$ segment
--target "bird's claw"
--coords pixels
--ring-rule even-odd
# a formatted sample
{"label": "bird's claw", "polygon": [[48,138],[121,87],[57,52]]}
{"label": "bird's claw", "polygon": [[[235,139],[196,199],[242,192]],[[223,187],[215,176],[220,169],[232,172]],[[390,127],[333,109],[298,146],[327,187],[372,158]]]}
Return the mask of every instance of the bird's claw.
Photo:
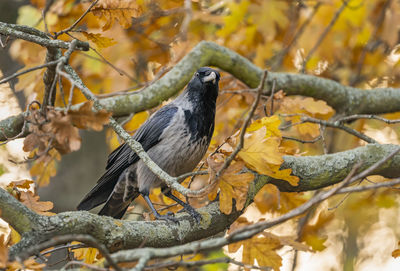
{"label": "bird's claw", "polygon": [[178,219],[171,215],[168,215],[172,212],[170,212],[166,215],[157,215],[156,218],[158,220],[163,220],[167,222],[169,222],[178,223],[179,221]]}

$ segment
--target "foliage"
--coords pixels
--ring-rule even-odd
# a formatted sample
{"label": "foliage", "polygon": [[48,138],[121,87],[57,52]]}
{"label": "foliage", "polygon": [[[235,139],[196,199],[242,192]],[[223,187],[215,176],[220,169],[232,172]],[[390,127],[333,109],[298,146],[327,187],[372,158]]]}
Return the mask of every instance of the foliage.
{"label": "foliage", "polygon": [[[90,43],[90,52],[73,52],[69,62],[78,72],[86,86],[99,98],[124,94],[129,90],[136,91],[158,79],[202,40],[212,40],[241,54],[263,69],[312,74],[338,81],[342,84],[365,88],[386,87],[399,87],[399,49],[396,25],[400,8],[398,1],[379,0],[367,1],[356,0],[312,1],[247,0],[235,1],[190,1],[190,12],[183,0],[167,1],[99,0],[69,33],[60,32],[74,24],[91,5],[88,1],[60,0],[46,7],[50,1],[32,0],[30,5],[20,7],[18,23],[32,26],[58,39],[70,41],[73,37]],[[234,211],[246,209],[250,201],[254,202],[232,226],[229,233],[236,229],[278,214],[285,214],[315,196],[314,192],[296,193],[282,193],[273,184],[266,184],[253,199],[247,199],[255,175],[261,174],[285,181],[295,188],[300,180],[289,168],[281,168],[285,155],[313,155],[355,148],[364,144],[362,140],[344,132],[315,123],[302,122],[304,116],[326,121],[337,120],[334,109],[327,104],[332,97],[326,97],[326,101],[302,96],[286,96],[283,90],[273,88],[274,95],[263,97],[244,132],[240,128],[254,99],[254,91],[248,90],[242,83],[226,73],[222,73],[214,136],[204,163],[208,170],[209,177],[195,177],[197,187],[210,185],[207,196],[193,200],[195,205],[203,205],[218,198],[221,212],[228,215]],[[30,173],[34,180],[12,181],[6,189],[22,203],[39,214],[52,215],[53,202],[39,200],[35,190],[39,187],[48,185],[57,172],[57,165],[64,155],[82,148],[79,129],[103,130],[113,112],[93,111],[93,105],[66,78],[60,77],[61,85],[57,85],[55,103],[45,108],[36,105],[45,98],[44,69],[39,69],[20,76],[15,89],[23,92],[29,106],[26,121],[31,124],[22,149],[29,153]],[[347,210],[327,213],[326,206],[319,206],[304,217],[296,218],[285,224],[290,230],[291,235],[266,232],[228,246],[226,254],[230,255],[242,248],[241,260],[247,267],[254,264],[279,270],[282,265],[281,247],[290,247],[294,250],[311,252],[322,251],[328,246],[329,228],[334,223],[345,223],[345,230],[365,226],[355,213],[369,220],[369,226],[378,221],[378,215],[368,216],[365,210],[384,208],[398,208],[395,190],[389,189],[363,193],[335,208]],[[390,125],[370,119],[362,119],[347,125],[353,129],[366,134],[383,144],[390,136],[391,143],[398,144],[399,124]],[[16,39],[10,45],[10,54],[27,68],[43,64],[47,49],[30,42]],[[7,249],[13,242],[7,231],[0,238],[0,267],[15,270],[22,267],[21,263],[8,261]],[[74,257],[88,264],[102,265],[102,255],[94,248],[74,249]],[[149,112],[140,112],[129,118],[123,127],[132,134],[149,116]],[[244,145],[230,166],[216,179],[223,164],[238,146],[241,133],[244,133]],[[114,131],[107,128],[109,149],[115,149],[119,143]],[[173,204],[156,190],[150,198],[160,204]],[[45,267],[31,258],[22,263],[25,268],[38,269]],[[382,116],[390,119],[399,119],[399,112]],[[177,211],[178,207],[172,206],[163,211]],[[397,248],[392,255],[397,258],[400,254]],[[339,199],[335,198],[328,204],[336,204]],[[378,182],[386,181],[379,177],[373,177]],[[257,217],[253,222],[245,217]],[[46,9],[43,19],[40,13]],[[189,184],[189,178],[182,183]]]}

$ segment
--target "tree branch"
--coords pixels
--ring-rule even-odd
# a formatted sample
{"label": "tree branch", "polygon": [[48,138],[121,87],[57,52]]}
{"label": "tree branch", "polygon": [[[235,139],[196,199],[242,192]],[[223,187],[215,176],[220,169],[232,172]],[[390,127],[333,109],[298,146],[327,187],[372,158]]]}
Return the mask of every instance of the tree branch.
{"label": "tree branch", "polygon": [[[36,29],[25,26],[21,26],[0,22],[0,34],[32,42],[48,48],[56,48],[69,49],[69,43],[64,41],[58,40],[51,40],[45,33],[40,31]],[[84,51],[89,51],[89,44],[86,42],[79,41],[76,49]]]}
{"label": "tree branch", "polygon": [[[176,245],[193,241],[212,236],[223,231],[233,223],[241,214],[243,210],[235,210],[229,215],[222,214],[219,209],[219,202],[213,202],[206,206],[198,209],[203,218],[200,224],[195,223],[189,214],[180,213],[176,214],[180,224],[172,224],[162,221],[120,221],[116,224],[114,219],[110,217],[100,216],[86,212],[67,212],[48,217],[33,213],[5,191],[0,189],[0,203],[1,217],[15,227],[17,231],[26,232],[31,230],[30,234],[25,234],[20,242],[12,247],[11,254],[15,256],[29,247],[48,240],[53,237],[68,234],[90,234],[101,243],[110,251],[133,248],[143,245],[154,247],[164,247]],[[398,149],[398,145],[379,145],[371,144],[366,146],[343,152],[320,156],[301,157],[285,156],[284,168],[293,168],[293,174],[300,177],[299,186],[290,186],[287,181],[273,179],[263,175],[256,176],[249,188],[246,206],[250,204],[257,193],[266,183],[273,183],[282,191],[303,191],[314,190],[340,182],[348,175],[353,167],[362,160],[363,164],[359,170],[364,170],[391,154]],[[379,174],[386,177],[400,177],[400,155],[397,155],[369,174]],[[36,225],[31,221],[40,221],[40,226],[30,229]]]}
{"label": "tree branch", "polygon": [[[113,116],[122,116],[152,108],[175,94],[185,86],[198,67],[210,65],[215,66],[230,73],[235,77],[254,89],[259,85],[263,71],[245,58],[234,52],[224,47],[211,42],[202,41],[174,67],[161,78],[152,84],[140,90],[123,95],[101,99],[100,104],[108,111],[113,112]],[[379,114],[400,111],[400,89],[388,88],[380,88],[369,90],[363,90],[343,85],[332,80],[310,75],[269,72],[266,89],[270,89],[275,80],[277,90],[282,89],[289,95],[302,95],[324,100],[339,113],[344,115],[359,114]],[[71,109],[78,109],[81,104],[72,107]],[[66,44],[60,48],[68,48],[69,44]],[[6,139],[0,135],[0,140],[4,141]],[[21,131],[15,130],[13,134],[17,134]],[[0,124],[0,129],[3,125],[4,119]]]}

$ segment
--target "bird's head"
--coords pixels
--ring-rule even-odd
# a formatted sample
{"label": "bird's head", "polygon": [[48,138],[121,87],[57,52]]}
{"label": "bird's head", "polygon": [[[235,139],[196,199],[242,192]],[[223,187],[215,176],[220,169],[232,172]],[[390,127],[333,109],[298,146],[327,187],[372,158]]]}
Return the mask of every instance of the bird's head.
{"label": "bird's head", "polygon": [[218,84],[220,79],[220,75],[219,72],[211,68],[207,67],[200,67],[195,73],[188,85],[190,91],[194,91],[198,93],[198,94],[202,94],[210,97],[211,98],[216,98],[218,95]]}

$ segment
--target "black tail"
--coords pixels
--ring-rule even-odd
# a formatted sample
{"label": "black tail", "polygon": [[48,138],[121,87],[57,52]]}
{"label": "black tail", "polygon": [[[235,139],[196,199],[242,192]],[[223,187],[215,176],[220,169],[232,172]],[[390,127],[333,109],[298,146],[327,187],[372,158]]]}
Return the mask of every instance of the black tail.
{"label": "black tail", "polygon": [[123,194],[121,194],[114,192],[109,198],[106,203],[100,211],[98,215],[102,215],[111,216],[117,219],[118,219],[122,218],[126,211],[129,206],[134,199],[140,195],[140,193],[136,191],[134,191],[128,196],[129,200],[125,201],[123,199]]}
{"label": "black tail", "polygon": [[95,187],[94,186],[91,190],[84,198],[77,207],[78,210],[88,210],[92,209],[101,204],[107,201],[111,194],[114,188],[117,183],[119,175],[115,174],[110,174],[107,171],[99,180]]}

